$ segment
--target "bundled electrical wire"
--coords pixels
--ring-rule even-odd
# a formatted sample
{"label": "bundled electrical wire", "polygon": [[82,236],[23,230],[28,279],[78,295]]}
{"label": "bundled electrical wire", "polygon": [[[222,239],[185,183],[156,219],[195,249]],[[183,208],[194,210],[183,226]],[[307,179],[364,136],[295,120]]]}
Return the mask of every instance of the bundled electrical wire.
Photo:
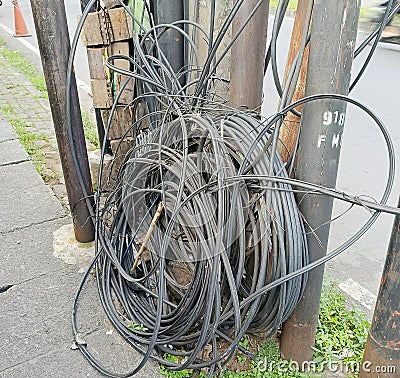
{"label": "bundled electrical wire", "polygon": [[[100,298],[105,311],[112,324],[133,348],[143,354],[143,359],[131,372],[120,374],[109,372],[91,354],[90,347],[76,337],[78,347],[92,365],[107,376],[118,377],[135,375],[151,357],[172,370],[207,368],[208,377],[226,365],[240,348],[239,342],[246,333],[260,334],[270,338],[289,316],[302,296],[307,280],[307,272],[337,255],[361,237],[375,221],[381,211],[399,212],[384,206],[392,187],[394,174],[394,152],[390,137],[381,121],[369,109],[342,95],[322,95],[309,97],[290,105],[292,94],[288,83],[284,89],[278,84],[283,99],[279,113],[267,120],[254,112],[244,112],[229,108],[216,92],[215,83],[223,79],[216,75],[216,68],[230,46],[217,55],[220,44],[243,0],[236,2],[218,34],[210,42],[206,31],[193,21],[154,26],[147,29],[143,26],[144,15],[151,19],[150,10],[144,5],[141,18],[121,1],[139,31],[132,40],[133,56],[113,55],[106,61],[109,69],[135,80],[136,96],[130,105],[137,116],[129,131],[135,142],[108,179],[107,189],[101,186],[102,165],[95,207],[92,211],[96,228],[96,257],[84,278],[75,298],[73,321],[74,335],[80,334],[76,320],[79,296],[91,269],[95,267]],[[369,114],[381,130],[387,145],[390,165],[387,185],[380,203],[370,202],[330,189],[298,181],[290,177],[290,171],[277,152],[279,126],[287,113],[305,102],[333,99],[351,103]],[[369,221],[350,240],[322,259],[309,263],[304,221],[297,205],[295,193],[326,195],[360,205],[374,212]],[[185,65],[176,74],[158,43],[169,28],[181,34],[187,47]],[[201,62],[196,46],[196,38],[202,38],[210,44],[205,62]],[[282,1],[276,17],[278,30],[288,2]],[[84,12],[77,31],[77,36],[90,9],[96,2],[92,0]],[[128,60],[132,70],[119,69],[115,63],[119,60]],[[302,59],[300,54],[292,69],[292,77],[296,78]],[[179,362],[171,362],[164,354],[176,355]],[[272,61],[276,62],[276,47],[271,47]],[[302,44],[303,51],[307,42],[307,24]],[[113,113],[123,89],[114,100]],[[215,5],[213,1],[211,20],[215,12]],[[312,1],[307,15],[310,19]],[[76,47],[76,36],[72,50]]]}
{"label": "bundled electrical wire", "polygon": [[[109,315],[119,329],[139,343],[151,340],[158,334],[153,346],[160,354],[177,352],[186,358],[183,367],[198,368],[228,362],[245,332],[264,332],[271,337],[289,315],[300,298],[307,276],[302,276],[276,288],[241,309],[240,302],[261,287],[307,264],[307,251],[302,221],[289,185],[277,183],[275,192],[263,190],[258,180],[225,183],[226,178],[236,176],[244,170],[253,175],[267,175],[271,166],[275,175],[286,177],[278,156],[271,157],[265,147],[268,143],[268,132],[251,154],[252,165],[242,166],[249,147],[254,143],[260,123],[255,118],[244,115],[218,111],[212,111],[206,114],[187,113],[157,129],[139,134],[136,145],[127,155],[114,191],[107,199],[99,219],[99,230],[109,242],[101,247],[104,251],[101,258],[102,274],[99,278],[104,302],[112,304],[112,292],[123,305],[126,313],[118,315],[111,307]],[[220,355],[216,354],[217,339],[233,340],[231,349]],[[141,325],[147,330],[134,335],[129,328],[130,322]],[[214,345],[212,355],[197,358],[207,345]],[[121,268],[129,278],[121,276]],[[109,280],[114,284],[106,290]],[[145,238],[150,229],[150,238]]]}

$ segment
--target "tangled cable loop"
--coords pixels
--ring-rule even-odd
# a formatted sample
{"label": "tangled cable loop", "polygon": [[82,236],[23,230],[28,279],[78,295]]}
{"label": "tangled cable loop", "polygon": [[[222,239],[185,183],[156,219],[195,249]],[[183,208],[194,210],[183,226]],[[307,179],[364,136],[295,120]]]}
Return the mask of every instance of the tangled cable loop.
{"label": "tangled cable loop", "polygon": [[[249,163],[245,170],[248,174],[261,175],[269,173],[271,154],[266,147],[271,133],[266,134],[248,156],[248,149],[254,142],[262,123],[250,115],[215,111],[203,114],[193,113],[182,114],[174,120],[174,114],[165,114],[163,124],[151,131],[147,130],[138,135],[138,142],[126,156],[125,162],[119,172],[116,186],[102,209],[102,224],[107,225],[109,213],[113,213],[113,219],[104,236],[111,243],[104,243],[101,247],[106,253],[100,257],[102,287],[107,287],[106,280],[111,279],[111,289],[101,294],[111,307],[108,314],[117,328],[143,347],[147,346],[158,327],[154,348],[159,356],[168,353],[184,357],[181,368],[200,368],[217,364],[221,366],[227,363],[237,350],[239,341],[246,332],[262,332],[267,336],[273,335],[284,320],[288,317],[300,298],[306,282],[306,274],[271,290],[240,310],[240,302],[261,287],[308,264],[307,249],[303,224],[289,185],[281,183],[274,184],[279,191],[260,190],[258,180],[238,179],[227,184],[226,179],[240,173],[245,155]],[[272,164],[275,173],[286,177],[279,157],[274,153]],[[218,340],[230,340],[230,347],[222,352]],[[122,277],[119,266],[132,277],[131,283]],[[131,323],[141,325],[136,330],[129,327]],[[143,248],[149,229],[152,233]],[[157,316],[158,308],[162,308],[161,317]]]}

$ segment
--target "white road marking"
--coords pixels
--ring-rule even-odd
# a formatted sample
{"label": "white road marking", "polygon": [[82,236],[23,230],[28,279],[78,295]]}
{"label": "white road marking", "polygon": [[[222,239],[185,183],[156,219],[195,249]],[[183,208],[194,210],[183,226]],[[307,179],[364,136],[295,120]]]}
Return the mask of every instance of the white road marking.
{"label": "white road marking", "polygon": [[350,278],[345,281],[338,284],[338,287],[344,292],[367,309],[373,312],[377,298],[377,296],[372,293],[351,278]]}
{"label": "white road marking", "polygon": [[[40,57],[40,54],[39,49],[34,46],[22,37],[19,37],[17,40],[27,48]],[[14,36],[14,31],[13,31],[2,23],[0,23],[0,29],[1,29],[7,33],[12,36]]]}

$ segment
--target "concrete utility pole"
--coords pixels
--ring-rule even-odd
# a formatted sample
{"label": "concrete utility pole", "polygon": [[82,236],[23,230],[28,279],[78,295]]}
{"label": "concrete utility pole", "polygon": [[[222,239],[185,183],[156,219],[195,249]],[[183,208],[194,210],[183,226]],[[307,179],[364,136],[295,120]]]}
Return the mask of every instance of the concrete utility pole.
{"label": "concrete utility pole", "polygon": [[[380,287],[373,318],[363,358],[363,362],[360,372],[359,378],[400,377],[400,216],[396,216],[393,227]],[[400,208],[400,198],[398,206]]]}
{"label": "concrete utility pole", "polygon": [[[358,23],[360,0],[339,0],[335,1],[315,0],[313,13],[308,68],[305,94],[331,93],[348,94],[350,77]],[[331,188],[335,187],[346,111],[346,102],[334,100],[324,100],[306,104],[303,108],[296,177],[301,180],[315,183]],[[281,342],[281,353],[284,358],[296,361],[301,364],[312,359],[318,315],[324,267],[322,266],[309,272],[308,283],[301,301],[283,327]],[[301,202],[300,209],[307,223],[309,253],[311,263],[326,254],[330,226],[328,222],[331,218],[333,199],[325,196],[307,194]]]}
{"label": "concrete utility pole", "polygon": [[[31,0],[31,4],[44,73],[54,125],[70,207],[74,225],[75,237],[80,242],[89,242],[94,240],[94,226],[84,199],[84,194],[80,186],[77,172],[74,165],[69,139],[66,127],[67,122],[66,111],[66,88],[67,68],[70,50],[70,43],[64,4],[64,1],[42,0]],[[75,76],[73,75],[71,91],[71,116],[73,128],[73,141],[85,184],[87,193],[92,194],[92,188],[90,172],[81,116]]]}
{"label": "concrete utility pole", "polygon": [[[268,21],[269,0],[263,2],[245,28],[241,33],[238,39],[233,45],[231,51],[230,82],[230,106],[240,109],[257,109],[261,107],[262,99],[264,71],[264,62],[266,50],[267,29]],[[257,0],[247,0],[242,5],[233,21],[232,30],[232,35],[235,36],[255,7],[259,1]]]}

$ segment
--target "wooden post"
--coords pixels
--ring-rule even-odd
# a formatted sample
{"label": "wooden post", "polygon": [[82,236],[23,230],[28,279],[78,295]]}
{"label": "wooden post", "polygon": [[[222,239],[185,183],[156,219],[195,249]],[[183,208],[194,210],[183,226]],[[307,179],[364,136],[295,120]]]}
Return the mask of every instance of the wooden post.
{"label": "wooden post", "polygon": [[[302,34],[304,29],[304,25],[306,21],[307,11],[309,0],[299,0],[296,12],[288,56],[284,77],[284,85],[288,78],[289,72],[298,53],[301,43]],[[278,149],[284,162],[287,162],[294,151],[297,141],[300,124],[300,117],[291,112],[286,116],[280,131],[279,138],[282,143],[278,143]],[[303,56],[301,69],[292,100],[294,102],[304,97],[306,84],[307,69],[309,50],[309,46],[307,46]],[[301,112],[302,106],[296,109]]]}

